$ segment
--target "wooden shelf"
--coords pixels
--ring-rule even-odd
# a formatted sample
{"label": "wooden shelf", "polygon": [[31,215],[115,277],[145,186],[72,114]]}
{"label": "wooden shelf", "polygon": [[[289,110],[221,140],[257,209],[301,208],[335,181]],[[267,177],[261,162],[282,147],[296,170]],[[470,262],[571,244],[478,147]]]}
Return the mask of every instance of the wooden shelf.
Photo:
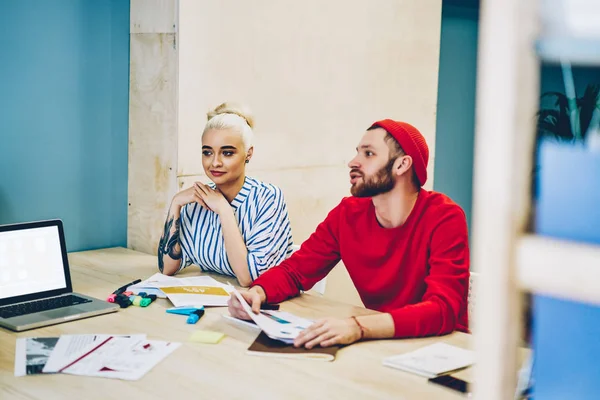
{"label": "wooden shelf", "polygon": [[519,239],[516,249],[517,270],[519,283],[522,289],[536,293],[549,295],[582,302],[600,304],[600,246],[554,239],[533,235],[527,235]]}

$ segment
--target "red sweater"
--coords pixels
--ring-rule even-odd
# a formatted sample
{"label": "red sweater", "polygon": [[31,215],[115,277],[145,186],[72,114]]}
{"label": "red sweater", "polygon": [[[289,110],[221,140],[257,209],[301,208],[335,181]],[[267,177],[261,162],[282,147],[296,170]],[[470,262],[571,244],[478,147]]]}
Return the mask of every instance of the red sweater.
{"label": "red sweater", "polygon": [[300,290],[308,290],[328,274],[337,263],[342,260],[364,304],[368,308],[391,314],[395,327],[395,337],[416,337],[447,334],[455,330],[468,331],[467,299],[469,278],[469,251],[466,219],[463,210],[444,194],[422,190],[405,224],[399,227],[390,229],[382,228],[377,221],[374,206],[370,198],[347,197],[332,210],[316,230],[289,259],[264,273],[252,284],[261,286],[266,293],[268,302],[277,303],[299,294]]}

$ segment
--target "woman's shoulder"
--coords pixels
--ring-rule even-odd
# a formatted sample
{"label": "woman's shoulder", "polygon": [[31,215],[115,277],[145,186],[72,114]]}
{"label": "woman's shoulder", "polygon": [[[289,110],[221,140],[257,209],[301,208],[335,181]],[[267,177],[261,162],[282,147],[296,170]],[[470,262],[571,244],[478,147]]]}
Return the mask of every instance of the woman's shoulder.
{"label": "woman's shoulder", "polygon": [[247,177],[246,182],[250,187],[251,190],[262,196],[270,197],[273,196],[278,197],[283,195],[282,190],[277,186],[273,184],[262,181],[256,178],[251,177]]}

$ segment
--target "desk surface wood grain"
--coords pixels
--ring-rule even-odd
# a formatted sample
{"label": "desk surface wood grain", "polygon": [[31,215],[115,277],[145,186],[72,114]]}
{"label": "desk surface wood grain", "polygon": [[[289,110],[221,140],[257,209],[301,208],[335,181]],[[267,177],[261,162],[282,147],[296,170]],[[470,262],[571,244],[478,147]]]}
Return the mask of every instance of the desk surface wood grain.
{"label": "desk surface wood grain", "polygon": [[[425,378],[382,366],[383,357],[406,352],[440,341],[465,348],[469,348],[470,334],[457,333],[437,338],[367,341],[340,349],[334,362],[307,360],[291,360],[247,355],[246,350],[258,334],[255,330],[235,325],[222,318],[222,314],[227,314],[227,308],[208,308],[204,317],[195,325],[186,324],[185,317],[166,313],[165,309],[173,305],[165,299],[159,299],[147,308],[130,307],[115,313],[18,333],[0,328],[0,399],[108,399],[112,398],[139,399],[171,399],[188,398],[219,399],[381,399],[465,399],[460,394],[427,382]],[[94,333],[122,334],[145,333],[151,339],[181,342],[183,345],[138,381],[132,382],[100,378],[80,377],[61,374],[14,377],[15,342],[18,337],[58,336],[62,334],[89,334]],[[111,248],[70,254],[69,258],[74,291],[104,299],[118,287],[137,278],[145,279],[156,272],[156,257],[122,248]],[[311,319],[329,316],[344,317],[374,313],[372,311],[324,299],[315,295],[305,294],[283,303],[281,309]],[[191,343],[187,340],[193,332],[200,329],[222,332],[227,336],[217,345]],[[197,268],[189,267],[181,276],[193,276],[199,273]],[[468,369],[455,375],[467,380],[470,374]],[[228,281],[223,276],[212,276],[219,280]]]}

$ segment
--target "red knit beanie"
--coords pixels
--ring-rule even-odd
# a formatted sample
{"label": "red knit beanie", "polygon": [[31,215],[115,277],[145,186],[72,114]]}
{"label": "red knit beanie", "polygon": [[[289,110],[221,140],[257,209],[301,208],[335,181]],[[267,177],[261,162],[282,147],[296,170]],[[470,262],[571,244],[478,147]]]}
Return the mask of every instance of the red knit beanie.
{"label": "red knit beanie", "polygon": [[396,121],[389,119],[385,119],[373,123],[370,129],[378,127],[382,128],[395,138],[404,152],[412,158],[413,162],[413,167],[421,186],[424,185],[427,179],[427,170],[429,151],[427,144],[424,137],[416,128],[409,124],[404,122]]}

